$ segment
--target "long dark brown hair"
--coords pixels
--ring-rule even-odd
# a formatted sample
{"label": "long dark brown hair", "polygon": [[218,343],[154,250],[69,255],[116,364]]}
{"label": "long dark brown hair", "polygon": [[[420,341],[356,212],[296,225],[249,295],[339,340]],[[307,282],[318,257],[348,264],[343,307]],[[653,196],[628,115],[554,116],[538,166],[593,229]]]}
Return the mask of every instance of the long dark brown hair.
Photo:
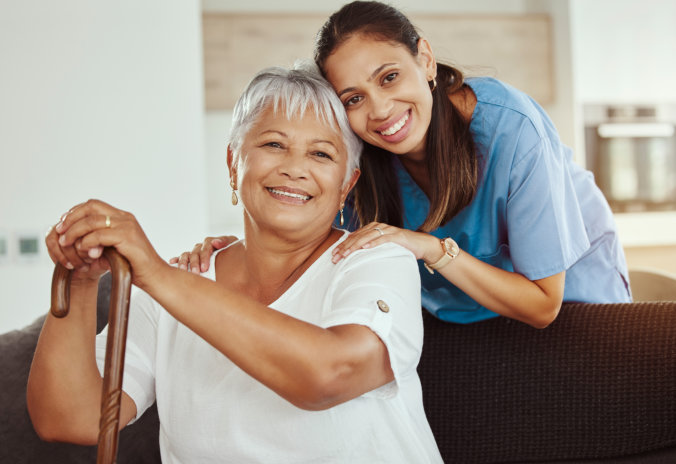
{"label": "long dark brown hair", "polygon": [[[430,125],[426,138],[426,162],[429,175],[430,207],[427,217],[419,229],[428,232],[449,221],[473,200],[478,186],[478,160],[473,139],[469,130],[469,123],[451,102],[448,96],[464,87],[463,73],[450,65],[437,64],[437,87],[433,91],[433,105]],[[325,61],[337,47],[356,34],[363,34],[374,38],[405,46],[414,57],[418,54],[419,33],[406,16],[391,6],[375,1],[356,1],[346,5],[330,16],[317,35],[314,58],[323,73]],[[381,148],[365,143],[360,166],[362,174],[353,192],[356,212],[362,225],[372,221],[383,222],[403,228],[402,201],[393,162],[393,154]]]}

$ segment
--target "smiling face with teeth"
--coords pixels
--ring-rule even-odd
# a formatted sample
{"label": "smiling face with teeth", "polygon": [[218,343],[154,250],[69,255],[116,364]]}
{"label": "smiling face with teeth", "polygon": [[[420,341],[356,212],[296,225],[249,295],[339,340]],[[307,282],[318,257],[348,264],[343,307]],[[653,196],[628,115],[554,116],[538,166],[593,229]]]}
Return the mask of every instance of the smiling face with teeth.
{"label": "smiling face with teeth", "polygon": [[420,38],[418,45],[418,54],[414,55],[403,45],[378,39],[369,35],[355,34],[337,47],[324,63],[323,68],[327,77],[345,106],[352,129],[366,142],[396,154],[419,160],[425,158],[425,142],[431,119],[432,97],[428,81],[436,76],[436,62],[427,41]]}
{"label": "smiling face with teeth", "polygon": [[355,171],[348,182],[344,182],[347,163],[347,151],[340,133],[317,116],[310,107],[303,115],[288,119],[283,108],[276,111],[270,104],[260,115],[247,132],[237,153],[228,150],[228,159],[231,175],[237,184],[245,216],[245,223],[255,224],[256,228],[271,227],[277,232],[311,233],[315,230],[328,231],[342,202],[358,177],[359,171]]}

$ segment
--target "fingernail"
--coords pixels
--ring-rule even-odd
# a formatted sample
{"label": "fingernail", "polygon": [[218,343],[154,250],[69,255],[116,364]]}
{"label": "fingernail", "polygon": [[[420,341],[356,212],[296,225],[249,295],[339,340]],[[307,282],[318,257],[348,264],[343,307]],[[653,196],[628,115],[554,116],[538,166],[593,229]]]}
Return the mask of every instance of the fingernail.
{"label": "fingernail", "polygon": [[55,226],[55,230],[60,233],[62,230],[63,226],[63,222],[61,221]]}
{"label": "fingernail", "polygon": [[59,238],[58,243],[63,246],[66,242],[65,235],[61,235]]}
{"label": "fingernail", "polygon": [[67,269],[72,270],[74,269],[74,266],[69,262],[67,262],[65,266]]}
{"label": "fingernail", "polygon": [[195,274],[199,274],[199,269],[196,267],[191,267],[191,272]]}
{"label": "fingernail", "polygon": [[207,265],[206,263],[202,263],[200,267],[202,272],[205,272],[207,269]]}
{"label": "fingernail", "polygon": [[89,266],[87,265],[85,265],[80,268],[81,273],[82,272],[88,272],[89,270]]}

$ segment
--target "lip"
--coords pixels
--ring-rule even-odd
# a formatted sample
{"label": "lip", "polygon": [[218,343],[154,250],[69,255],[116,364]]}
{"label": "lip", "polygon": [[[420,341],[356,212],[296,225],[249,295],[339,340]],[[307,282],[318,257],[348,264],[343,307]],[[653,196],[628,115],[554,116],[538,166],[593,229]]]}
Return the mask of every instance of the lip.
{"label": "lip", "polygon": [[285,186],[268,186],[266,189],[270,195],[270,196],[279,201],[290,204],[299,205],[305,204],[313,198],[309,193],[301,189]]}
{"label": "lip", "polygon": [[[404,139],[408,134],[410,130],[412,121],[412,113],[410,109],[391,119],[386,123],[381,125],[375,129],[375,131],[381,139],[389,143],[397,143]],[[408,118],[399,131],[391,135],[384,135],[382,132],[388,129],[405,117],[408,113]]]}

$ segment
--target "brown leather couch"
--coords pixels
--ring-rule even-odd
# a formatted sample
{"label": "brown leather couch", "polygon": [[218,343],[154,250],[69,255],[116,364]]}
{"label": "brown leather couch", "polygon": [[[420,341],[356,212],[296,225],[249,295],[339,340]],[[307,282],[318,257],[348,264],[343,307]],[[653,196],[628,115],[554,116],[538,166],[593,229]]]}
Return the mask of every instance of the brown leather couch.
{"label": "brown leather couch", "polygon": [[[444,459],[449,463],[669,463],[676,463],[676,301],[626,304],[565,304],[557,320],[549,327],[541,330],[503,318],[465,326],[444,323],[425,313],[425,345],[419,369],[423,385],[425,407]],[[34,432],[26,411],[25,388],[30,363],[41,325],[41,319],[24,329],[0,335],[0,463],[94,463],[96,448],[42,442]],[[117,463],[159,463],[157,411],[152,408],[135,424],[121,432]],[[105,323],[106,297],[110,287],[109,279],[102,279],[99,301],[99,326]]]}

